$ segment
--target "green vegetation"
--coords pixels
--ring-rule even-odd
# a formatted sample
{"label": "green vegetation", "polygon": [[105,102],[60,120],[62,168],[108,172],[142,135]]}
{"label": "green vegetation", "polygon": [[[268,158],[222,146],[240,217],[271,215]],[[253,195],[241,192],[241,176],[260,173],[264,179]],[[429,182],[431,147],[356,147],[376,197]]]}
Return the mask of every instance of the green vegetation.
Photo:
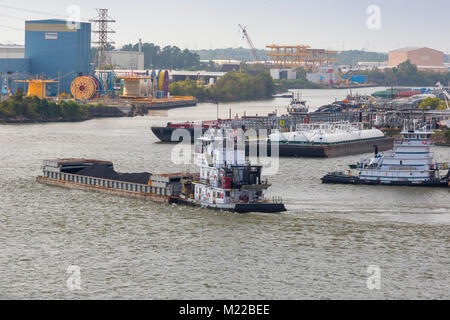
{"label": "green vegetation", "polygon": [[432,136],[431,137],[432,141],[437,145],[441,145],[450,146],[450,128],[444,126],[439,129],[440,130],[435,130]]}
{"label": "green vegetation", "polygon": [[[237,60],[244,62],[247,61],[255,61],[254,56],[253,58],[252,50],[246,48],[240,47],[238,48],[232,48],[212,49],[194,50],[193,52],[199,55],[200,59],[203,60],[228,59]],[[268,60],[265,53],[266,51],[263,49],[256,49],[257,54],[259,60]]]}
{"label": "green vegetation", "polygon": [[245,73],[241,73],[229,72],[218,80],[217,83],[209,87],[202,86],[198,86],[194,80],[190,79],[171,83],[169,89],[172,95],[191,95],[195,97],[200,101],[238,101],[258,99],[264,99],[271,98],[275,91],[275,84],[274,82],[268,73],[262,73],[254,77],[250,76]]}
{"label": "green vegetation", "polygon": [[341,64],[351,65],[355,65],[359,62],[363,61],[370,62],[382,62],[388,60],[388,54],[386,53],[370,52],[358,50],[349,50],[345,51],[341,51],[337,54],[336,58],[338,59],[338,63]]}
{"label": "green vegetation", "polygon": [[444,100],[442,100],[436,97],[437,98],[433,98],[429,97],[422,100],[422,101],[419,106],[420,109],[424,109],[441,110],[446,110],[447,106]]}
{"label": "green vegetation", "polygon": [[[144,54],[144,67],[147,69],[189,69],[200,65],[200,59],[199,55],[186,49],[182,50],[175,46],[166,46],[162,48],[152,43],[143,43],[141,49]],[[130,44],[123,46],[121,50],[128,51],[138,51],[139,45],[138,43],[134,44]]]}
{"label": "green vegetation", "polygon": [[398,65],[398,67],[384,69],[379,71],[378,67],[368,71],[362,71],[357,73],[364,75],[368,75],[368,82],[383,86],[389,86],[393,85],[398,86],[434,86],[436,82],[440,82],[444,85],[450,82],[450,72],[440,73],[441,72],[419,71],[416,65],[412,64],[409,60]]}
{"label": "green vegetation", "polygon": [[89,115],[88,108],[71,101],[59,101],[58,103],[50,101],[46,99],[40,99],[34,96],[29,96],[25,97],[23,91],[18,90],[13,96],[6,100],[0,102],[0,120],[7,121],[28,122],[39,121],[78,121],[88,119]]}
{"label": "green vegetation", "polygon": [[277,83],[281,84],[280,85],[280,92],[285,92],[289,89],[317,89],[326,88],[323,85],[311,82],[304,77],[305,78],[300,78],[293,80],[277,80]]}

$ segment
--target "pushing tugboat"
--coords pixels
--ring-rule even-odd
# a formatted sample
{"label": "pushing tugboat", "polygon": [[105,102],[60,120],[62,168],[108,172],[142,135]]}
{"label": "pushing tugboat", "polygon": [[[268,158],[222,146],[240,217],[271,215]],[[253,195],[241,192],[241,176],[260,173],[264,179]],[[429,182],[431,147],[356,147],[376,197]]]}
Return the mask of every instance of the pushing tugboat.
{"label": "pushing tugboat", "polygon": [[267,180],[263,181],[261,177],[262,165],[251,165],[246,159],[244,147],[239,151],[238,144],[238,137],[235,130],[229,129],[210,129],[199,141],[195,146],[197,164],[200,168],[200,174],[199,179],[183,182],[183,191],[178,201],[183,203],[199,205],[203,207],[238,212],[261,212],[272,213],[286,211],[285,207],[280,198],[275,198],[270,201],[265,198],[265,192],[270,186]]}
{"label": "pushing tugboat", "polygon": [[[230,129],[228,133],[223,130],[215,130],[214,134],[200,139],[202,143],[199,147],[197,157],[200,168],[200,174],[183,173],[153,174],[148,172],[134,173],[120,173],[115,171],[112,162],[92,159],[78,159],[72,158],[48,160],[43,161],[43,175],[36,178],[37,182],[44,184],[69,188],[94,191],[161,202],[185,204],[189,205],[235,212],[240,213],[255,212],[274,213],[286,211],[285,207],[280,198],[274,198],[270,201],[266,199],[264,193],[270,187],[269,183],[261,178],[262,167],[249,164],[245,158],[245,151],[241,151],[234,147],[230,149],[230,145],[237,145]],[[227,134],[222,135],[214,135],[222,132]]]}
{"label": "pushing tugboat", "polygon": [[351,169],[347,173],[343,172],[331,172],[321,178],[323,183],[354,184],[371,184],[421,186],[449,187],[450,182],[449,175],[450,177],[449,163],[434,163],[432,154],[430,151],[431,142],[430,138],[433,132],[425,127],[418,130],[409,130],[405,127],[401,133],[403,139],[394,143],[394,149],[384,153],[379,154],[376,148],[374,157],[362,160],[355,165],[350,165],[350,168],[356,169],[357,173],[353,175]]}

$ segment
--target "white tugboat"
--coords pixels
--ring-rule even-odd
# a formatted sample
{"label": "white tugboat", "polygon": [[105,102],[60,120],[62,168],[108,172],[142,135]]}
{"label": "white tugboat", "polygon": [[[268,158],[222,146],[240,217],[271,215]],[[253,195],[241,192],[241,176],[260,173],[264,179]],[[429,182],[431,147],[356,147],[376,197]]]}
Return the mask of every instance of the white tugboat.
{"label": "white tugboat", "polygon": [[[407,185],[420,186],[434,186],[449,187],[449,163],[434,163],[432,154],[430,151],[431,142],[430,138],[433,132],[425,127],[418,130],[409,130],[404,128],[402,132],[402,140],[394,142],[394,149],[384,153],[378,154],[377,149],[373,158],[364,159],[350,167],[357,170],[357,174],[338,172],[333,172],[326,175],[321,179],[323,183],[365,184]],[[446,175],[441,177],[440,171],[448,170]]]}
{"label": "white tugboat", "polygon": [[198,206],[242,213],[249,212],[263,212],[272,213],[286,211],[285,207],[280,198],[269,200],[265,199],[265,192],[270,187],[270,183],[261,179],[262,165],[252,165],[246,161],[244,149],[240,150],[237,144],[237,138],[232,129],[210,129],[208,133],[199,139],[195,147],[197,164],[200,168],[200,175],[198,179],[184,182],[183,195],[185,202]]}
{"label": "white tugboat", "polygon": [[288,107],[287,108],[288,113],[292,115],[300,114],[304,114],[308,113],[308,111],[309,107],[306,105],[306,101],[301,99],[300,95],[298,94],[297,94],[296,98],[294,93],[292,93],[292,98]]}

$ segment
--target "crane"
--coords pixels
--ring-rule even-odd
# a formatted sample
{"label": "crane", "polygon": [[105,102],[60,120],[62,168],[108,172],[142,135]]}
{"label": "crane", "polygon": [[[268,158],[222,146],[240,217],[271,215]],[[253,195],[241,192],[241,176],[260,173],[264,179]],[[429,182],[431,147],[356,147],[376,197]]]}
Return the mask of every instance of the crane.
{"label": "crane", "polygon": [[256,50],[248,34],[245,26],[243,27],[240,23],[239,26],[241,29],[243,33],[243,39],[244,37],[247,41],[252,51],[253,56],[256,62],[257,60],[258,62],[258,57],[256,51]]}

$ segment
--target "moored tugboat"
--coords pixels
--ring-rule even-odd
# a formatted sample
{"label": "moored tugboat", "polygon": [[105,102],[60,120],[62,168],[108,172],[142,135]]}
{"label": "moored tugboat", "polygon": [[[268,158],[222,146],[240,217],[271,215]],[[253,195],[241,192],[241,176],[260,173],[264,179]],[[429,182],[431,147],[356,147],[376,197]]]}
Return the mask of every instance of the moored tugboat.
{"label": "moored tugboat", "polygon": [[306,101],[301,99],[299,95],[297,93],[297,97],[294,96],[294,93],[292,93],[292,98],[288,107],[287,106],[287,110],[290,115],[307,114],[309,109],[310,108],[306,105]]}
{"label": "moored tugboat", "polygon": [[[374,157],[362,160],[355,165],[350,166],[351,169],[356,169],[357,173],[353,175],[350,169],[348,173],[342,172],[331,172],[321,178],[323,183],[354,184],[372,184],[395,185],[422,186],[449,187],[450,181],[450,164],[446,162],[442,163],[434,163],[432,154],[430,151],[431,142],[430,137],[433,132],[425,127],[419,130],[409,130],[405,128],[401,132],[403,139],[394,143],[394,149],[384,153],[379,154],[376,149]],[[441,175],[441,171],[447,171],[446,175]]]}

